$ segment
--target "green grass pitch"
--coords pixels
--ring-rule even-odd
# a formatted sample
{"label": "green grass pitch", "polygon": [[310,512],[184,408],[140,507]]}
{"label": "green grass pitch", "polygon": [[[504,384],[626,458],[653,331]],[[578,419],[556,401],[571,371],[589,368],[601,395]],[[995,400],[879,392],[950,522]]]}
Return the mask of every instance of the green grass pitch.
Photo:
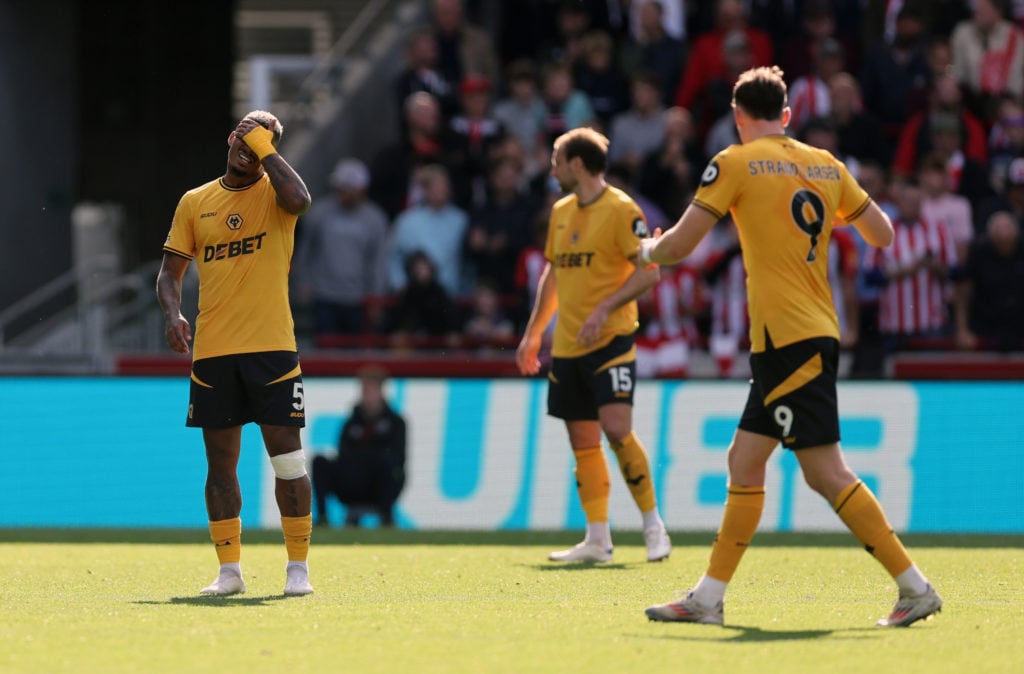
{"label": "green grass pitch", "polygon": [[906,536],[910,553],[943,595],[946,609],[934,619],[905,629],[878,629],[872,624],[889,610],[897,594],[892,580],[849,536],[761,534],[755,539],[726,596],[726,627],[647,622],[643,607],[668,600],[697,580],[705,566],[712,534],[675,534],[672,558],[663,563],[646,564],[639,533],[618,533],[613,564],[561,566],[546,562],[547,551],[575,543],[579,533],[490,533],[316,530],[310,559],[314,596],[283,598],[285,556],[279,532],[244,532],[242,561],[249,592],[230,598],[199,597],[196,592],[216,575],[216,556],[203,531],[43,530],[0,530],[0,673],[300,673],[304,672],[497,673],[610,673],[657,672],[753,674],[904,672],[1024,673],[1024,537]]}

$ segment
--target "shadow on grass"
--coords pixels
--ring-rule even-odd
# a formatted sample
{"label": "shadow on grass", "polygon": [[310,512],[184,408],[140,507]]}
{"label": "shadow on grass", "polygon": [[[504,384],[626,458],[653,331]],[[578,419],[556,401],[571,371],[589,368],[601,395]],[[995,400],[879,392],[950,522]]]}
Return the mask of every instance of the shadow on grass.
{"label": "shadow on grass", "polygon": [[139,600],[131,603],[142,605],[186,605],[219,608],[247,606],[265,606],[271,603],[293,598],[282,595],[248,596],[239,595],[225,596],[205,596],[199,595],[195,596],[173,597],[163,601],[153,600]]}
{"label": "shadow on grass", "polygon": [[878,628],[845,628],[836,630],[828,629],[802,630],[778,630],[732,625],[723,626],[699,625],[701,635],[689,631],[685,634],[673,635],[630,634],[626,636],[646,639],[680,641],[735,643],[752,643],[798,641],[807,641],[826,638],[833,639],[864,639],[870,634],[881,634]]}
{"label": "shadow on grass", "polygon": [[544,562],[532,564],[518,564],[520,567],[542,572],[555,571],[611,570],[621,571],[641,566],[641,563],[609,562]]}

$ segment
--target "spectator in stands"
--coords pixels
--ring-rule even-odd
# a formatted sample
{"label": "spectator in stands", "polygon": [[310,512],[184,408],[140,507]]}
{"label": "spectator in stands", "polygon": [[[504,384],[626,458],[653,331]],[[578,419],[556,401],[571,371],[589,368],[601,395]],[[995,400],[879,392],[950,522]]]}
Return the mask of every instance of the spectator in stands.
{"label": "spectator in stands", "polygon": [[[983,166],[987,161],[987,148],[984,124],[963,106],[960,89],[951,71],[946,71],[935,78],[930,91],[928,108],[909,117],[900,130],[896,152],[893,163],[894,172],[903,176],[915,173],[919,159],[935,148],[935,133],[945,133],[950,125],[956,125],[958,148],[969,159]],[[933,123],[939,123],[943,129],[932,129]],[[951,137],[943,137],[948,141]]]}
{"label": "spectator in stands", "polygon": [[531,243],[532,235],[530,228],[538,207],[529,194],[522,190],[522,166],[515,158],[505,156],[497,158],[492,164],[489,175],[489,187],[486,202],[471,213],[466,245],[466,259],[473,267],[475,276],[486,275],[492,279],[500,293],[512,293],[515,288],[515,267],[520,251]]}
{"label": "spectator in stands", "polygon": [[[856,282],[856,291],[859,309],[858,334],[850,376],[871,378],[880,376],[885,346],[879,330],[879,300],[881,292],[880,278],[868,268],[868,245],[856,228],[849,228],[849,232],[856,246],[859,267]],[[856,178],[859,184],[886,215],[892,220],[896,219],[898,211],[891,197],[887,172],[883,165],[871,160],[864,160],[858,167]]]}
{"label": "spectator in stands", "polygon": [[[456,90],[440,70],[438,48],[433,31],[430,27],[418,27],[412,31],[407,41],[406,56],[406,65],[396,78],[395,87],[397,108],[400,110],[410,95],[422,91],[432,94],[440,105],[442,116],[447,119],[454,115],[458,106]],[[406,121],[403,116],[401,130],[403,135],[407,132]]]}
{"label": "spectator in stands", "polygon": [[674,223],[674,219],[670,220],[662,210],[647,196],[640,191],[633,180],[633,173],[628,165],[621,163],[610,164],[606,170],[605,179],[608,184],[624,191],[634,200],[644,214],[649,231],[653,231],[658,228],[665,230]]}
{"label": "spectator in stands", "polygon": [[416,170],[425,165],[441,163],[443,159],[440,137],[441,129],[441,112],[436,98],[428,92],[416,92],[407,98],[403,107],[407,131],[406,137],[391,145],[383,147],[376,155],[372,163],[371,199],[382,206],[391,220],[406,209],[419,203],[422,199],[422,195],[413,178]]}
{"label": "spectator in stands", "polygon": [[993,188],[999,191],[1003,190],[1006,167],[1015,157],[1024,157],[1024,99],[1006,96],[997,103],[995,119],[990,131],[988,140],[990,181]]}
{"label": "spectator in stands", "polygon": [[[887,248],[869,248],[867,266],[873,279],[882,286],[879,308],[879,329],[885,342],[882,357],[894,350],[924,346],[930,341],[945,335],[949,326],[945,284],[957,262],[955,249],[944,228],[937,223],[924,220],[921,216],[922,193],[914,176],[901,180],[894,191],[898,214],[893,221],[894,233],[892,245]],[[880,373],[882,362],[875,364],[876,371]]]}
{"label": "spectator in stands", "polygon": [[833,76],[843,71],[845,62],[844,49],[836,39],[829,37],[816,44],[811,55],[810,71],[806,75],[793,79],[787,94],[791,112],[790,127],[798,129],[811,118],[828,116],[831,112],[831,93],[828,83]]}
{"label": "spectator in stands", "polygon": [[925,53],[926,25],[916,5],[906,4],[899,12],[895,22],[895,31],[892,41],[877,44],[866,56],[862,82],[863,99],[867,107],[881,122],[890,142],[896,139],[900,129],[911,115],[920,111],[928,89],[930,72]]}
{"label": "spectator in stands", "polygon": [[963,260],[974,234],[971,205],[967,198],[950,192],[945,160],[939,153],[931,153],[922,159],[918,173],[918,178],[923,194],[921,209],[922,217],[927,221],[939,223],[946,229],[957,251],[957,259]]}
{"label": "spectator in stands", "polygon": [[345,526],[359,527],[362,514],[373,513],[379,517],[381,526],[390,527],[394,525],[394,506],[404,487],[406,476],[405,472],[407,432],[406,420],[390,406],[384,396],[383,390],[388,374],[381,368],[370,366],[358,371],[360,394],[340,432],[337,457],[333,459],[317,454],[312,461],[312,480],[315,505],[316,525],[327,526],[327,495],[333,495],[346,507]]}
{"label": "spectator in stands", "polygon": [[610,132],[609,162],[623,162],[633,174],[640,166],[646,157],[657,150],[665,139],[664,107],[662,106],[660,84],[655,74],[650,72],[640,72],[634,76],[631,87],[631,107],[613,117]]}
{"label": "spectator in stands", "polygon": [[962,126],[954,115],[944,112],[937,112],[930,116],[928,123],[930,134],[930,145],[933,153],[941,157],[946,162],[946,177],[950,191],[963,196],[973,203],[978,203],[992,195],[988,172],[985,165],[966,154],[962,140]]}
{"label": "spectator in stands", "polygon": [[[541,276],[547,264],[544,252],[547,236],[548,221],[550,213],[550,203],[538,211],[531,222],[531,243],[521,251],[517,259],[515,281],[517,295],[521,298],[523,307],[530,307],[534,305]],[[541,362],[547,362],[547,358],[550,354],[550,346],[556,317],[553,317],[543,334]],[[518,320],[517,325],[521,327],[526,320]]]}
{"label": "spectator in stands", "polygon": [[829,242],[829,258],[828,277],[840,331],[840,347],[845,350],[855,348],[859,339],[860,327],[860,314],[857,290],[857,279],[860,271],[857,248],[852,232],[856,228],[837,225],[831,231]]}
{"label": "spectator in stands", "polygon": [[471,74],[460,85],[460,110],[451,120],[442,138],[447,165],[450,169],[453,186],[454,201],[461,206],[471,208],[481,205],[486,200],[487,178],[487,160],[492,147],[505,135],[504,127],[491,112],[491,82],[486,78]]}
{"label": "spectator in stands", "polygon": [[889,166],[892,155],[892,148],[890,143],[885,142],[882,126],[872,113],[864,108],[857,80],[847,72],[841,72],[834,75],[828,80],[830,105],[831,110],[829,117],[836,130],[838,139],[837,146],[840,156],[857,158],[858,162],[872,161],[885,166]]}
{"label": "spectator in stands", "polygon": [[405,349],[421,345],[436,346],[439,339],[441,344],[452,346],[458,344],[458,327],[460,323],[458,309],[451,296],[438,281],[437,268],[430,256],[420,250],[415,250],[406,257],[403,267],[404,279],[401,290],[397,294],[395,302],[385,313],[382,331],[392,337],[392,345],[396,348]]}
{"label": "spectator in stands", "polygon": [[792,82],[812,74],[812,70],[823,49],[825,41],[832,41],[842,53],[854,45],[843,44],[837,37],[835,15],[832,3],[825,0],[806,0],[802,7],[799,32],[790,33],[787,37],[778,60],[788,80]]}
{"label": "spectator in stands", "polygon": [[714,226],[711,234],[712,248],[703,263],[703,278],[709,289],[710,303],[710,333],[708,339],[708,350],[715,361],[719,377],[726,378],[732,376],[734,364],[743,342],[747,341],[749,326],[747,306],[746,276],[735,224],[730,218],[725,218]]}
{"label": "spectator in stands", "polygon": [[508,134],[518,139],[526,158],[526,164],[544,165],[546,171],[547,153],[546,137],[542,124],[546,111],[538,91],[536,66],[530,59],[518,59],[510,64],[506,72],[508,95],[495,103],[493,115],[501,123]]}
{"label": "spectator in stands", "polygon": [[677,218],[685,209],[706,162],[701,145],[697,137],[692,117],[687,109],[672,107],[665,111],[663,117],[665,132],[663,142],[657,150],[648,154],[641,166],[637,180],[640,191],[649,196],[670,219]]}
{"label": "spectator in stands", "polygon": [[630,40],[623,46],[621,59],[627,76],[632,77],[639,72],[644,71],[656,74],[662,90],[662,104],[668,107],[672,104],[681,75],[685,49],[683,41],[669,32],[665,26],[671,25],[666,10],[677,16],[681,27],[683,23],[683,3],[673,0],[633,0],[631,10],[635,23]]}
{"label": "spectator in stands", "polygon": [[473,343],[483,346],[501,347],[506,345],[515,337],[515,327],[502,308],[501,297],[494,282],[486,277],[478,278],[473,294],[472,304],[469,315],[463,329],[463,334]]}
{"label": "spectator in stands", "polygon": [[535,45],[537,58],[541,63],[557,62],[567,66],[571,69],[580,62],[583,54],[583,40],[586,33],[591,30],[593,22],[590,8],[587,3],[576,0],[558,0],[554,19],[555,35],[549,35],[547,40],[542,40],[539,45]]}
{"label": "spectator in stands", "polygon": [[1024,33],[1004,16],[1001,2],[997,0],[973,0],[973,13],[971,19],[958,23],[951,37],[952,58],[956,79],[968,91],[967,103],[977,116],[986,121],[993,119],[996,104],[1001,96],[1007,94],[1019,97],[1024,95]]}
{"label": "spectator in stands", "polygon": [[463,0],[433,0],[433,27],[439,55],[439,67],[452,91],[456,91],[464,78],[470,75],[481,75],[495,82],[499,75],[496,55],[490,35],[478,27],[471,25],[465,20]]}
{"label": "spectator in stands", "polygon": [[389,277],[392,290],[399,290],[404,287],[408,279],[408,259],[415,252],[423,252],[431,262],[438,280],[448,296],[454,298],[462,293],[462,247],[468,224],[468,214],[451,202],[451,189],[448,171],[440,165],[429,165],[418,170],[416,180],[424,195],[423,203],[401,213],[395,222],[391,245],[391,257]]}
{"label": "spectator in stands", "polygon": [[347,158],[338,162],[329,178],[334,197],[315,201],[313,206],[301,219],[299,227],[300,237],[291,268],[302,300],[312,303],[314,331],[317,336],[336,334],[355,334],[369,332],[365,302],[367,297],[383,292],[386,278],[386,244],[389,224],[383,209],[366,198],[370,172],[359,159]]}
{"label": "spectator in stands", "polygon": [[1018,223],[1024,222],[1024,157],[1018,157],[1007,164],[1002,182],[1004,191],[995,194],[981,202],[978,208],[974,209],[975,215],[974,225],[976,234],[984,233],[987,229],[988,220],[993,213],[1000,211],[1008,211],[1017,218]]}
{"label": "spectator in stands", "polygon": [[686,377],[689,371],[691,351],[701,344],[701,335],[697,319],[706,311],[709,300],[708,293],[699,268],[687,260],[672,268],[662,268],[660,280],[650,292],[638,299],[641,316],[641,332],[637,338],[637,376],[641,378],[662,377]]}
{"label": "spectator in stands", "polygon": [[[773,63],[773,47],[770,37],[762,31],[749,25],[745,4],[737,0],[718,0],[716,7],[716,28],[697,37],[687,60],[685,71],[676,91],[674,101],[676,105],[693,111],[698,98],[704,95],[708,82],[714,78],[729,79],[723,44],[730,34],[738,31],[746,37],[751,54],[751,66],[767,66]],[[730,79],[730,91],[735,78]]]}
{"label": "spectator in stands", "polygon": [[595,113],[587,95],[575,87],[571,69],[566,63],[550,62],[543,67],[542,76],[542,100],[545,106],[542,127],[545,135],[544,144],[549,147],[562,133],[572,129],[592,125],[596,120]]}
{"label": "spectator in stands", "polygon": [[1024,246],[1021,242],[1019,219],[1009,212],[999,211],[991,215],[987,223],[987,235],[975,241],[970,250],[959,278],[955,305],[957,347],[965,349],[982,348],[1004,350],[1024,350]]}
{"label": "spectator in stands", "polygon": [[[657,17],[662,32],[670,37],[683,43],[687,40],[688,30],[687,22],[689,9],[686,2],[678,0],[631,0],[629,4],[629,21],[630,39],[637,42],[643,42],[644,37],[649,37],[655,34],[654,26],[649,23],[652,17]],[[647,7],[655,4],[653,10]]]}
{"label": "spectator in stands", "polygon": [[610,35],[604,31],[590,31],[582,39],[582,56],[579,63],[574,69],[574,80],[578,89],[582,91],[589,97],[599,128],[608,129],[612,119],[630,105],[630,84],[615,57],[615,46]]}
{"label": "spectator in stands", "polygon": [[693,111],[698,122],[698,133],[706,132],[705,151],[708,156],[712,157],[727,146],[739,142],[732,106],[732,89],[739,75],[754,66],[753,55],[747,35],[740,31],[734,31],[722,41],[724,68],[721,74],[709,77],[702,95],[702,103]]}

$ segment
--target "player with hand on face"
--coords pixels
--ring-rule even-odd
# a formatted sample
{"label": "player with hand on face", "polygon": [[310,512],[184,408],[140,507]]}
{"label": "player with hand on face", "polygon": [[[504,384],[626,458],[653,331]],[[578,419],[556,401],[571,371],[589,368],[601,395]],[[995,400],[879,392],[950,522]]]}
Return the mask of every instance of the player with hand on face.
{"label": "player with hand on face", "polygon": [[187,355],[193,330],[181,312],[181,281],[190,261],[196,261],[199,279],[199,313],[196,321],[187,426],[202,428],[208,468],[205,493],[211,535],[221,567],[217,579],[200,593],[211,595],[231,595],[246,591],[240,567],[241,495],[237,474],[243,424],[257,422],[276,477],[275,490],[287,552],[285,595],[311,594],[307,562],[311,529],[311,489],[299,431],[304,424],[304,395],[288,291],[288,276],[297,217],[308,209],[312,200],[302,179],[277,151],[283,128],[278,118],[266,111],[254,111],[246,115],[228,137],[227,167],[223,176],[185,193],[178,204],[166,242],[157,284],[158,298],[165,315],[165,339],[172,350]]}
{"label": "player with hand on face", "polygon": [[831,504],[845,525],[894,578],[900,595],[891,614],[877,622],[879,626],[905,626],[939,612],[943,602],[910,558],[870,489],[848,468],[840,448],[836,383],[839,348],[839,329],[827,277],[829,240],[835,216],[853,225],[869,244],[883,248],[892,242],[893,229],[889,219],[852,177],[844,165],[829,153],[785,136],[790,116],[783,73],[776,67],[761,67],[741,73],[733,89],[734,116],[741,143],[723,150],[708,164],[696,194],[680,220],[662,236],[641,241],[637,253],[643,263],[674,264],[685,257],[727,212],[737,225],[747,275],[752,381],[748,400],[728,452],[729,481],[724,513],[706,573],[686,598],[645,609],[650,620],[722,624],[724,592],[756,530],[764,506],[766,464],[779,443],[794,452],[807,484]]}
{"label": "player with hand on face", "polygon": [[571,549],[550,553],[549,560],[565,562],[607,562],[612,560],[612,541],[608,522],[609,474],[601,440],[602,431],[616,456],[622,475],[641,514],[648,561],[659,561],[670,555],[671,544],[658,510],[648,456],[632,427],[632,408],[636,370],[635,332],[638,328],[637,298],[656,284],[660,275],[656,267],[637,267],[635,254],[638,238],[647,236],[646,222],[637,204],[624,192],[605,183],[608,139],[591,128],[576,128],[555,140],[550,173],[568,195],[553,204],[545,252],[547,263],[539,281],[535,303],[515,358],[521,374],[532,375],[540,372],[539,352],[544,332],[557,310],[548,395],[548,414],[564,420],[576,462],[575,473],[577,489],[588,523],[584,541]]}

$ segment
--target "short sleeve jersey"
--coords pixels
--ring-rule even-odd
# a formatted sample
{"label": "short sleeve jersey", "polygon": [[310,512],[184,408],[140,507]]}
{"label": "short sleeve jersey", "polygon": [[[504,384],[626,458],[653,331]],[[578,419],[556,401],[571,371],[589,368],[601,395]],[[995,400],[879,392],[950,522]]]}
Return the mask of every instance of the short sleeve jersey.
{"label": "short sleeve jersey", "polygon": [[870,197],[857,183],[843,164],[828,152],[783,136],[774,134],[723,150],[707,165],[692,203],[719,218],[730,212],[737,226],[746,270],[751,346],[753,352],[765,351],[769,340],[776,348],[814,337],[839,337],[839,330],[828,280],[829,241],[835,216],[848,223],[860,216],[870,204]]}
{"label": "short sleeve jersey", "polygon": [[163,250],[196,261],[200,284],[199,309],[194,337],[194,360],[225,355],[269,351],[297,351],[294,325],[288,297],[288,280],[297,217],[280,208],[268,176],[244,188],[229,188],[219,179],[189,191],[179,201]]}
{"label": "short sleeve jersey", "polygon": [[595,344],[585,348],[577,343],[578,331],[600,301],[619,289],[637,268],[629,258],[635,255],[639,239],[647,236],[646,220],[637,204],[624,192],[609,185],[595,201],[584,206],[580,205],[575,194],[564,197],[553,205],[544,255],[556,277],[558,314],[551,354],[556,357],[578,357],[607,345],[615,336],[633,334],[638,328],[638,309],[635,301],[628,302],[610,313]]}

